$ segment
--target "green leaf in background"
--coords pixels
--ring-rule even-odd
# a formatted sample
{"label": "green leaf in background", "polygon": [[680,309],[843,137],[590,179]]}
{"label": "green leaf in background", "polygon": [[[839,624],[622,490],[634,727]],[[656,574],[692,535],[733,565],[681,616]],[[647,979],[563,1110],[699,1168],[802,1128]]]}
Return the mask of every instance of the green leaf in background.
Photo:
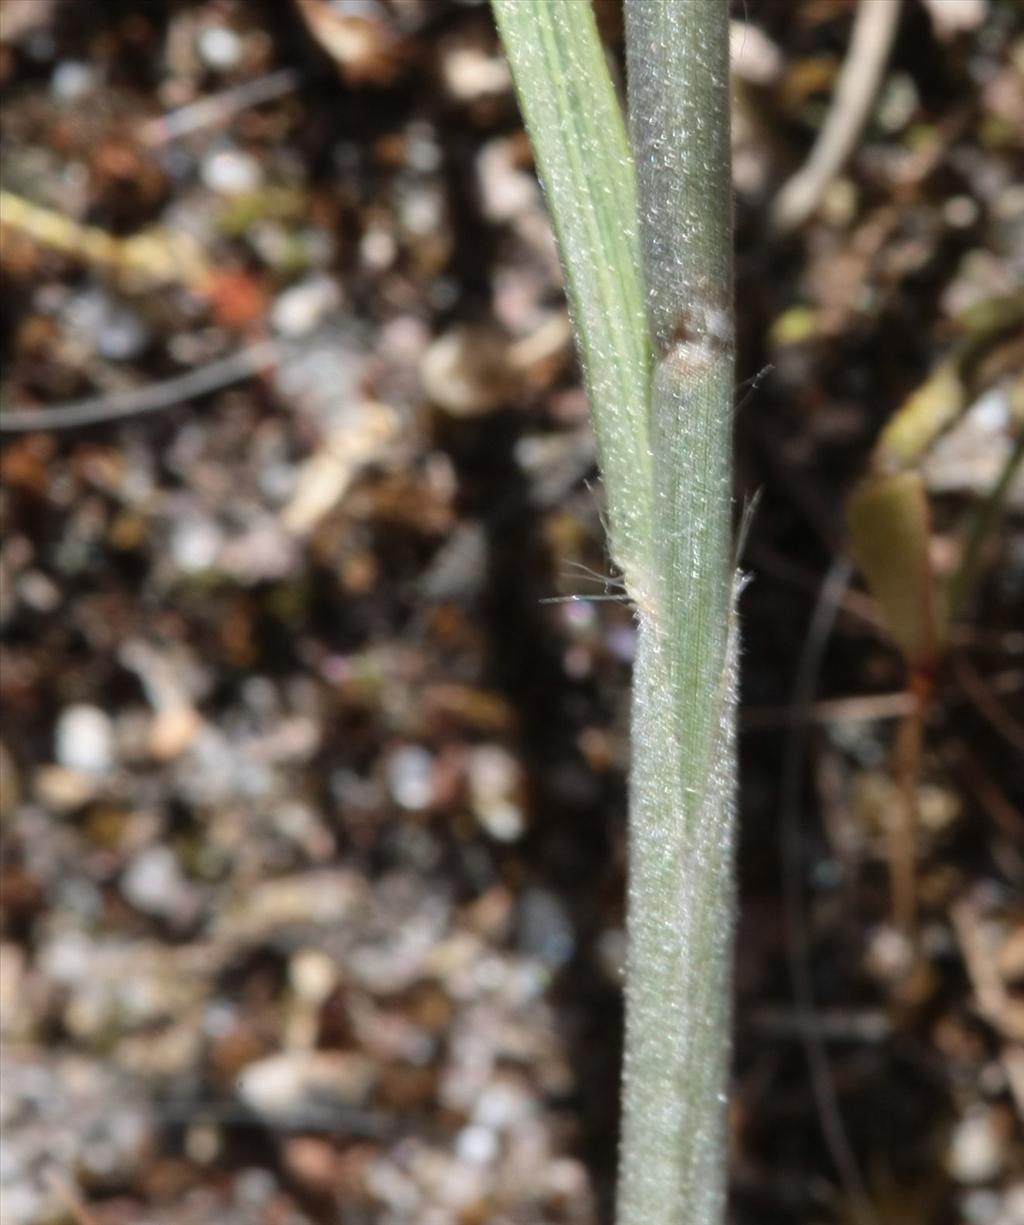
{"label": "green leaf in background", "polygon": [[922,475],[915,470],[892,475],[874,474],[864,479],[850,495],[847,512],[853,554],[882,612],[888,630],[913,669],[933,663],[942,637],[935,578],[929,556],[930,509]]}

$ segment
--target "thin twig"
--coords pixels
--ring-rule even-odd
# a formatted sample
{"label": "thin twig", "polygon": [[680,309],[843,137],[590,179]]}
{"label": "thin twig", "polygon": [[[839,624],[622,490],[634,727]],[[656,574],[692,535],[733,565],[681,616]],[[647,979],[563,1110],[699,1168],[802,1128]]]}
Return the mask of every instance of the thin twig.
{"label": "thin twig", "polygon": [[907,936],[916,950],[917,941],[916,924],[917,899],[916,876],[917,783],[919,775],[926,712],[930,703],[934,685],[932,671],[915,667],[911,672],[909,689],[913,700],[899,727],[893,755],[893,772],[897,787],[898,799],[887,830],[888,838],[893,920],[896,928]]}
{"label": "thin twig", "polygon": [[1006,844],[1013,848],[1015,859],[1024,871],[1024,858],[1016,848],[1024,844],[1024,813],[1010,798],[1006,796],[994,780],[992,774],[970,749],[961,744],[954,756],[947,753],[951,768],[957,772],[964,792],[974,798],[1006,840]]}
{"label": "thin twig", "polygon": [[957,679],[965,695],[978,712],[1009,745],[1024,755],[1024,724],[1014,718],[991,688],[963,654],[954,657],[954,668]]}
{"label": "thin twig", "polygon": [[977,1011],[1003,1039],[1001,1055],[1008,1082],[1019,1114],[1024,1120],[1024,1062],[1021,1055],[1020,1043],[1024,1035],[1020,1024],[1014,1022],[1006,984],[999,970],[994,952],[986,936],[982,919],[974,902],[965,895],[954,905],[951,912],[952,923],[971,984]]}
{"label": "thin twig", "polygon": [[[818,1039],[823,1043],[875,1045],[892,1040],[894,1027],[892,1019],[883,1008],[846,1008],[829,1012],[819,1011],[815,1014],[815,1028]],[[778,1041],[798,1040],[803,1042],[805,1030],[803,1015],[800,1011],[760,1006],[745,1022],[745,1026],[766,1039]]]}
{"label": "thin twig", "polygon": [[301,75],[293,69],[286,68],[238,85],[213,95],[208,96],[144,123],[138,131],[138,139],[146,146],[154,148],[207,127],[225,123],[244,111],[286,95],[296,90],[301,82]]}
{"label": "thin twig", "polygon": [[826,724],[845,722],[869,723],[901,718],[911,709],[914,699],[905,689],[897,692],[878,694],[857,695],[820,700],[803,711],[795,709],[792,704],[784,706],[764,706],[748,708],[741,713],[741,726],[747,731],[774,729],[799,723]]}
{"label": "thin twig", "polygon": [[247,379],[274,365],[279,355],[279,346],[268,340],[246,348],[228,357],[161,382],[147,384],[110,395],[93,397],[79,401],[51,407],[0,409],[0,432],[19,432],[67,429],[117,420],[176,406],[189,400]]}
{"label": "thin twig", "polygon": [[[789,587],[809,593],[817,592],[820,586],[814,575],[813,571],[760,541],[749,549],[751,559],[758,569],[776,581]],[[862,626],[876,633],[884,631],[884,626],[875,601],[865,593],[851,588],[842,595],[841,612]]]}
{"label": "thin twig", "polygon": [[[809,949],[800,875],[800,794],[807,754],[807,720],[802,718],[788,737],[783,762],[780,795],[780,843],[786,923],[787,951],[794,998],[800,1022],[811,1084],[824,1138],[841,1182],[858,1221],[866,1225],[879,1225],[879,1218],[871,1203],[860,1168],[843,1123],[829,1061],[816,1018],[814,991],[808,965]],[[792,704],[795,711],[806,712],[812,703],[827,645],[852,574],[852,564],[841,557],[833,562],[822,583],[798,664]]]}
{"label": "thin twig", "polygon": [[849,50],[843,65],[831,105],[807,161],[783,186],[777,196],[772,209],[772,224],[777,231],[785,233],[799,227],[815,210],[825,189],[850,156],[867,120],[880,85],[899,22],[901,7],[900,0],[860,0],[854,20]]}

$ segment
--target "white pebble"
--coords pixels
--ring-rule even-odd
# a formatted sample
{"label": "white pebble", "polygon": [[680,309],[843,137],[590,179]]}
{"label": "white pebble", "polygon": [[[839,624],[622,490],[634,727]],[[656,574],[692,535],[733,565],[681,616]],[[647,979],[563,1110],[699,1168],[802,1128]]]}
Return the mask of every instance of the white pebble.
{"label": "white pebble", "polygon": [[79,704],[65,708],[58,718],[55,736],[55,749],[57,761],[66,768],[95,776],[107,772],[114,763],[114,740],[112,723],[108,716],[96,706]]}
{"label": "white pebble", "polygon": [[473,1113],[476,1126],[500,1131],[515,1129],[533,1112],[534,1107],[526,1090],[518,1082],[496,1080],[487,1086],[477,1100]]}
{"label": "white pebble", "polygon": [[486,1165],[493,1161],[498,1151],[498,1138],[494,1131],[481,1125],[470,1125],[460,1130],[455,1140],[455,1152],[460,1159],[474,1165]]}
{"label": "white pebble", "polygon": [[95,83],[95,72],[86,64],[75,61],[63,61],[55,70],[51,79],[51,90],[54,96],[62,102],[75,102],[81,100],[93,90]]}
{"label": "white pebble", "polygon": [[515,758],[500,745],[481,745],[468,752],[466,768],[468,789],[473,810],[483,828],[495,839],[505,842],[515,841],[524,833],[525,819],[518,798],[521,782],[521,768]]}
{"label": "white pebble", "polygon": [[251,1109],[265,1118],[280,1121],[346,1105],[363,1104],[372,1088],[375,1074],[371,1063],[358,1055],[333,1051],[290,1050],[276,1054],[246,1065],[239,1074],[236,1087],[241,1100]]}
{"label": "white pebble", "polygon": [[996,1225],[998,1218],[1001,1197],[994,1191],[986,1189],[979,1189],[968,1192],[963,1196],[960,1207],[966,1225]]}
{"label": "white pebble", "polygon": [[235,1189],[238,1200],[243,1204],[267,1210],[265,1206],[277,1189],[277,1181],[270,1171],[258,1168],[249,1168],[240,1172],[235,1179]]}
{"label": "white pebble", "polygon": [[230,149],[222,149],[207,157],[202,164],[202,180],[209,189],[221,195],[239,195],[254,191],[261,185],[263,178],[261,166],[255,158],[241,151]]}
{"label": "white pebble", "polygon": [[422,810],[430,804],[434,795],[434,782],[433,778],[434,756],[424,747],[412,745],[400,748],[391,754],[387,764],[387,776],[389,789],[396,803],[408,810]]}
{"label": "white pebble", "polygon": [[274,329],[282,335],[291,338],[298,338],[312,331],[325,315],[339,304],[340,296],[336,282],[326,277],[317,277],[292,286],[281,293],[274,302],[271,312],[271,322]]}
{"label": "white pebble", "polygon": [[137,314],[127,309],[112,310],[108,315],[96,339],[97,352],[103,357],[113,361],[129,361],[138,356],[149,342],[150,334],[145,324]]}
{"label": "white pebble", "polygon": [[288,969],[290,983],[296,995],[306,1003],[318,1006],[324,1002],[334,987],[338,976],[337,968],[333,959],[321,950],[309,948],[300,950],[290,958]]}
{"label": "white pebble", "polygon": [[948,1161],[950,1172],[955,1180],[961,1184],[976,1185],[989,1182],[1000,1174],[1005,1163],[1004,1143],[996,1126],[993,1114],[988,1110],[980,1110],[966,1115],[955,1128],[951,1140]]}
{"label": "white pebble", "polygon": [[89,289],[68,297],[61,312],[69,328],[91,348],[95,348],[100,355],[113,361],[126,361],[138,356],[149,342],[151,334],[140,316],[124,302],[101,290]]}
{"label": "white pebble", "polygon": [[236,66],[241,58],[242,43],[237,33],[223,26],[215,26],[202,30],[196,42],[200,56],[206,66],[216,70],[227,70]]}
{"label": "white pebble", "polygon": [[196,517],[180,519],[173,526],[169,543],[172,558],[180,570],[186,573],[196,573],[210,569],[215,565],[223,542],[220,530],[211,520]]}
{"label": "white pebble", "polygon": [[191,889],[181,870],[176,857],[169,848],[157,845],[142,850],[131,860],[122,877],[120,891],[127,902],[136,909],[145,913],[162,917],[173,917],[189,907],[191,902]]}

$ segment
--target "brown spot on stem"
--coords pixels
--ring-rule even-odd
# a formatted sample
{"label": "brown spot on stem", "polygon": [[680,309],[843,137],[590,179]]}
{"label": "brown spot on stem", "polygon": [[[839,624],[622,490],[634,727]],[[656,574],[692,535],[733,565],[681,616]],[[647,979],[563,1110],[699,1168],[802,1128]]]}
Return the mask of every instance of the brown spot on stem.
{"label": "brown spot on stem", "polygon": [[659,358],[683,376],[703,373],[713,361],[726,357],[731,359],[733,346],[730,326],[725,311],[718,315],[713,311],[690,311],[677,316],[661,347]]}

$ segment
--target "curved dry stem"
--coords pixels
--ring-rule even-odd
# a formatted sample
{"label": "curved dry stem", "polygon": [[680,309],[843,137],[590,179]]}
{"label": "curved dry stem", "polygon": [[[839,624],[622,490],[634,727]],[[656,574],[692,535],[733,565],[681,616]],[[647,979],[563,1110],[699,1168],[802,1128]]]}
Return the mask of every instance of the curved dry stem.
{"label": "curved dry stem", "polygon": [[772,209],[772,225],[783,234],[797,228],[816,210],[825,189],[848,159],[867,121],[881,82],[898,26],[901,10],[900,0],[860,0],[856,11],[849,50],[843,65],[836,91],[822,127],[805,164],[784,185],[777,196]]}
{"label": "curved dry stem", "polygon": [[110,394],[54,406],[0,408],[0,432],[23,432],[68,429],[109,422],[178,406],[192,399],[245,380],[273,366],[279,358],[278,346],[270,340],[253,345],[227,357],[169,379]]}

